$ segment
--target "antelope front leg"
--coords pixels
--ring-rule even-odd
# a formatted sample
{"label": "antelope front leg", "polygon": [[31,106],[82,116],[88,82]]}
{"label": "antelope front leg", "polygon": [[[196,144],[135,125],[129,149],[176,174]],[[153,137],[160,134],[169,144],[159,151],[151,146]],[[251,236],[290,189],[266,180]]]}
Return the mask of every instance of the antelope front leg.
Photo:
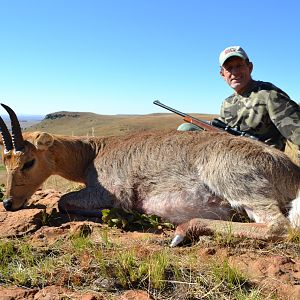
{"label": "antelope front leg", "polygon": [[270,233],[270,226],[266,224],[262,223],[244,223],[228,221],[219,220],[215,220],[195,218],[185,223],[178,225],[175,231],[175,235],[170,245],[171,247],[175,247],[187,238],[197,238],[201,235],[212,235],[219,234],[223,235],[230,234],[235,237],[241,237],[257,239],[262,240],[276,240],[284,238],[284,234],[273,235],[275,234]]}
{"label": "antelope front leg", "polygon": [[93,188],[89,187],[90,188],[85,188],[81,190],[68,193],[62,196],[59,201],[58,206],[60,211],[64,213],[84,215],[85,216],[91,216],[91,217],[95,216],[99,217],[102,209],[109,208],[113,207],[113,203],[110,199],[106,194],[104,190],[94,187]]}

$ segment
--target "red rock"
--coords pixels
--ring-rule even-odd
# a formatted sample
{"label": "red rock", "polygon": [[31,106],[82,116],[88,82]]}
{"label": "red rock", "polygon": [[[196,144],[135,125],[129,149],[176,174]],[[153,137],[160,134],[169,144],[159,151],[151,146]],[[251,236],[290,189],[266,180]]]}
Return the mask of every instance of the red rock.
{"label": "red rock", "polygon": [[15,237],[22,236],[31,232],[34,232],[42,226],[43,209],[25,209],[13,212],[4,211],[4,207],[0,212],[0,238],[11,237]]}
{"label": "red rock", "polygon": [[153,299],[147,292],[138,290],[132,290],[124,292],[120,299],[121,300],[151,300]]}
{"label": "red rock", "polygon": [[0,299],[3,300],[25,300],[23,299],[30,300],[34,300],[34,295],[36,294],[37,290],[38,289],[26,289],[15,287],[6,287],[0,286]]}

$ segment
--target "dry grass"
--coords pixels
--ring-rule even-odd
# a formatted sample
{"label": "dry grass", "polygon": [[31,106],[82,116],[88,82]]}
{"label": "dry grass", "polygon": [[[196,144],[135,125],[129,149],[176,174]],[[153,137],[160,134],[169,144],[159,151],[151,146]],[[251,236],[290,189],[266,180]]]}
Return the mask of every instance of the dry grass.
{"label": "dry grass", "polygon": [[272,244],[239,239],[229,244],[212,237],[203,237],[201,241],[187,247],[169,248],[166,242],[168,234],[164,236],[152,234],[139,235],[114,228],[109,228],[104,225],[88,230],[84,227],[79,231],[62,237],[58,236],[56,242],[50,245],[44,244],[35,245],[30,236],[19,239],[8,239],[0,241],[0,284],[21,286],[31,288],[39,288],[52,285],[58,285],[74,291],[95,291],[103,295],[105,299],[113,299],[125,290],[143,290],[148,292],[154,300],[192,300],[196,299],[225,300],[239,300],[284,299],[277,296],[276,288],[281,284],[278,278],[269,278],[274,285],[270,286],[262,281],[267,279],[253,280],[252,269],[246,271],[237,267],[234,260],[248,253],[250,263],[255,263],[255,259],[273,257],[285,257],[289,259],[299,259],[300,243],[287,242]]}
{"label": "dry grass", "polygon": [[300,161],[299,163],[298,152],[298,146],[295,145],[288,141],[285,148],[285,151],[284,151],[295,164],[299,165]]}
{"label": "dry grass", "polygon": [[[50,133],[67,135],[92,136],[99,136],[122,135],[131,132],[149,130],[175,129],[183,122],[182,117],[175,114],[163,114],[137,115],[113,115],[115,116],[100,115],[89,113],[72,113],[64,112],[61,117],[53,119],[46,119],[39,123],[26,129],[28,131],[36,131],[34,130],[46,131]],[[215,117],[214,115],[198,114],[192,114],[196,117],[205,120],[209,120]]]}
{"label": "dry grass", "polygon": [[[133,240],[124,245],[116,240],[116,230],[109,231],[105,228],[100,228],[96,235],[96,240],[86,233],[80,232],[63,239],[58,239],[56,243],[48,247],[36,247],[31,244],[29,237],[22,239],[6,240],[0,241],[0,284],[12,284],[25,287],[43,287],[49,285],[58,285],[81,291],[90,290],[115,295],[126,289],[134,289],[145,290],[155,299],[255,299],[259,300],[265,298],[264,294],[255,283],[250,280],[248,276],[230,264],[226,258],[218,258],[213,256],[204,260],[199,257],[199,249],[197,245],[188,248],[178,249],[173,249],[166,246],[157,247],[154,241],[141,242],[140,240]],[[210,247],[215,243],[211,240]]]}

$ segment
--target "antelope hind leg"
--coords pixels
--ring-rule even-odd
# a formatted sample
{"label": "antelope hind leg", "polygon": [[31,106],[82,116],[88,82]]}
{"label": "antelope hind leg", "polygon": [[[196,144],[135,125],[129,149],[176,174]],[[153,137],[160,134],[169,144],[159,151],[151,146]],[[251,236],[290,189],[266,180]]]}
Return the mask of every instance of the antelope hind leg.
{"label": "antelope hind leg", "polygon": [[285,233],[278,234],[274,234],[270,229],[270,225],[263,223],[244,223],[228,221],[195,218],[187,222],[179,225],[178,225],[175,231],[175,235],[170,245],[172,248],[178,245],[187,238],[191,239],[195,239],[202,235],[212,235],[219,234],[223,235],[230,234],[235,237],[242,237],[255,239],[268,241],[273,240],[277,240],[285,238]]}

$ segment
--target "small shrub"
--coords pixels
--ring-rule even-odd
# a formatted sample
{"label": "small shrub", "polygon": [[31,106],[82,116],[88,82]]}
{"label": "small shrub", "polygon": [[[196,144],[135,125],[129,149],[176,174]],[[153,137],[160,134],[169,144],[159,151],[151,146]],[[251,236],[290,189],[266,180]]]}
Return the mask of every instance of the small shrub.
{"label": "small shrub", "polygon": [[5,192],[5,185],[4,184],[0,184],[0,202],[2,202],[4,198]]}
{"label": "small shrub", "polygon": [[170,223],[161,221],[160,217],[154,215],[150,215],[150,216],[133,211],[124,210],[116,208],[106,209],[102,210],[102,218],[103,222],[108,224],[108,226],[112,227],[116,227],[128,230],[141,228],[139,229],[152,228],[159,229],[166,228],[173,229],[175,226]]}

